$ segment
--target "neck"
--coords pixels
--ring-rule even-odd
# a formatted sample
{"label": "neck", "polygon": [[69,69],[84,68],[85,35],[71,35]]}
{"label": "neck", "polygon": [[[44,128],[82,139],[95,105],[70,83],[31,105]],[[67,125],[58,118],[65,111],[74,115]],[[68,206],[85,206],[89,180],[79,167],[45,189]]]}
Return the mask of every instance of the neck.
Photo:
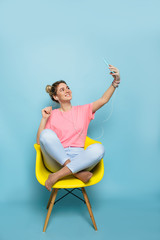
{"label": "neck", "polygon": [[71,110],[72,106],[71,103],[61,103],[60,108],[61,111],[65,112]]}

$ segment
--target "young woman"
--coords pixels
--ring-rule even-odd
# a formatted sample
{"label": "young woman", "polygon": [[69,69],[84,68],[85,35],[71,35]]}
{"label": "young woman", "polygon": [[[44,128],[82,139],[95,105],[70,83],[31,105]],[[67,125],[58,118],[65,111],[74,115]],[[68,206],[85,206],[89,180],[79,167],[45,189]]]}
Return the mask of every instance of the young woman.
{"label": "young woman", "polygon": [[84,146],[88,128],[90,121],[94,118],[95,112],[108,102],[120,82],[119,70],[112,65],[109,65],[110,73],[114,79],[111,85],[103,95],[101,98],[96,101],[89,104],[75,106],[71,106],[72,92],[65,81],[61,80],[54,83],[46,86],[46,90],[49,94],[52,100],[60,104],[60,108],[52,110],[52,106],[46,107],[42,110],[42,117],[37,136],[37,143],[40,144],[44,163],[46,167],[52,172],[49,176],[45,183],[45,186],[50,192],[52,187],[59,179],[71,174],[78,178],[85,183],[88,182],[92,175],[91,171],[103,157],[105,153],[104,147],[102,144],[96,143],[89,146],[84,151]]}

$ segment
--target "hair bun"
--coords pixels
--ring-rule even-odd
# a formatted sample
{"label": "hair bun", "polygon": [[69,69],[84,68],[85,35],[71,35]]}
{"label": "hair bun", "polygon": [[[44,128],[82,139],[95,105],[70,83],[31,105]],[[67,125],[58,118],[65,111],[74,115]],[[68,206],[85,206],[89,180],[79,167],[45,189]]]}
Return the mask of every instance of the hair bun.
{"label": "hair bun", "polygon": [[47,85],[45,89],[47,93],[50,93],[52,86],[51,85]]}

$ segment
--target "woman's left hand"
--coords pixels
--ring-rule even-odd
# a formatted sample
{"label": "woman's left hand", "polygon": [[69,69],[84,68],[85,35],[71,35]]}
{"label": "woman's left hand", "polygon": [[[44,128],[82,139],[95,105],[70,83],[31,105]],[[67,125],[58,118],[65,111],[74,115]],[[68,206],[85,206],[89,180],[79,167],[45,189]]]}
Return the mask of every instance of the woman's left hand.
{"label": "woman's left hand", "polygon": [[[120,74],[118,68],[114,67],[114,66],[109,64],[109,68],[111,72],[112,70],[112,72],[109,73],[113,76],[114,80],[113,79],[114,84],[115,85],[116,85],[117,87],[120,82]],[[114,70],[114,73],[111,73],[113,72]]]}

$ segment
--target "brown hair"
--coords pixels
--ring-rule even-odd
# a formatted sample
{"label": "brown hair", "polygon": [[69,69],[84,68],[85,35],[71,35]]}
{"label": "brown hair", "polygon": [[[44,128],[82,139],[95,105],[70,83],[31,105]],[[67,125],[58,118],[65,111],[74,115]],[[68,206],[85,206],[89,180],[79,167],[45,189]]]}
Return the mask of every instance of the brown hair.
{"label": "brown hair", "polygon": [[58,80],[60,81],[57,81],[51,85],[47,85],[45,89],[47,93],[49,93],[50,96],[52,100],[58,103],[59,103],[57,99],[56,101],[53,97],[53,95],[56,96],[57,94],[57,88],[60,83],[65,83],[65,84],[67,83],[63,80]]}

